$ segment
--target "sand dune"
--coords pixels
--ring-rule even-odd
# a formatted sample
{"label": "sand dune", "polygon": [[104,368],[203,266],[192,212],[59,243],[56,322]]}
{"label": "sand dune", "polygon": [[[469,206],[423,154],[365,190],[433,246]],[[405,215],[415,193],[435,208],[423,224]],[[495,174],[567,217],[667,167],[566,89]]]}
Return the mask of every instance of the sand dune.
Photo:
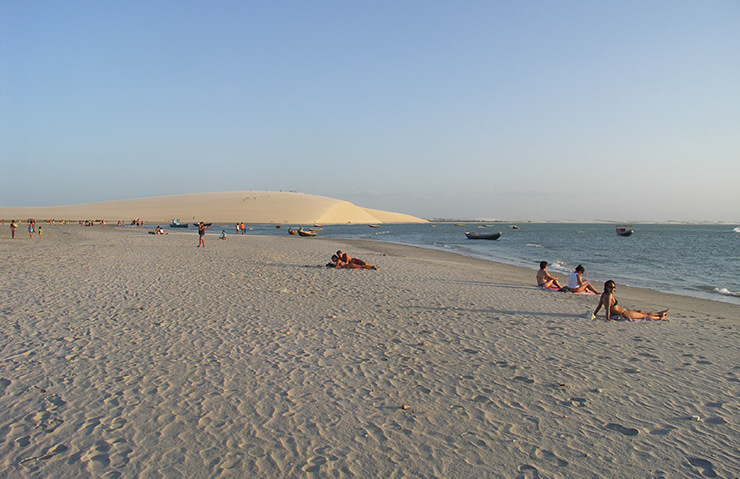
{"label": "sand dune", "polygon": [[148,222],[164,223],[174,218],[187,222],[198,220],[221,223],[245,222],[254,224],[285,223],[357,224],[368,223],[420,223],[426,220],[403,214],[363,208],[346,201],[301,193],[285,192],[242,191],[165,196],[52,207],[26,207],[0,208],[0,219],[24,219],[28,218],[65,220],[103,219],[107,221],[128,221],[138,218]]}

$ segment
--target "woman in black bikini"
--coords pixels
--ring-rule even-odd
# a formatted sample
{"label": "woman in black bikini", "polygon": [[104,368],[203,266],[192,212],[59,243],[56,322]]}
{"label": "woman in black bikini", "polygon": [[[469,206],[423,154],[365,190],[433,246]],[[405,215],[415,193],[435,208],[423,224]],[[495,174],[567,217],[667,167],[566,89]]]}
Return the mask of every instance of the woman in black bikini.
{"label": "woman in black bikini", "polygon": [[618,302],[613,293],[616,288],[614,280],[608,280],[604,285],[604,291],[601,296],[599,303],[592,315],[592,319],[595,319],[595,316],[603,306],[605,309],[607,321],[612,320],[612,316],[625,318],[631,320],[665,320],[667,315],[668,309],[655,313],[650,313],[639,310],[629,310],[618,305]]}

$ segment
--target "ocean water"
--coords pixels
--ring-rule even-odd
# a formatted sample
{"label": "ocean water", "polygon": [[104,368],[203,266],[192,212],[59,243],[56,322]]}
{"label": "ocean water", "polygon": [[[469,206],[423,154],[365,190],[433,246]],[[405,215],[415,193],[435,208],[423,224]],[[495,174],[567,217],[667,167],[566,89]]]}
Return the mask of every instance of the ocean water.
{"label": "ocean water", "polygon": [[[544,260],[550,263],[548,270],[560,277],[562,283],[579,263],[586,268],[585,278],[601,282],[611,278],[619,284],[648,288],[687,296],[727,302],[740,305],[740,227],[733,225],[640,224],[631,226],[636,231],[631,237],[616,236],[614,224],[520,223],[516,230],[504,223],[492,223],[481,229],[475,222],[460,227],[452,223],[384,225],[372,229],[367,225],[327,225],[317,234],[324,237],[373,240],[412,245],[455,252],[463,255],[531,268],[534,275],[540,261]],[[274,226],[252,226],[248,226],[248,234],[287,235],[287,226],[280,230]],[[467,240],[465,231],[504,233],[498,241]],[[215,224],[209,231],[215,234],[225,228],[228,235],[235,231],[233,224],[222,228]]]}

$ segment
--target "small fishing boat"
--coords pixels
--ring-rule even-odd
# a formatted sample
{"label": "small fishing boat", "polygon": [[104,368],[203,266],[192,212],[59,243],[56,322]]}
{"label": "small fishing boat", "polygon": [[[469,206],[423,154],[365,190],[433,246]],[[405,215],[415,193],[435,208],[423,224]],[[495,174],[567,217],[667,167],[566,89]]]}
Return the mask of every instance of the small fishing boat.
{"label": "small fishing boat", "polygon": [[378,228],[381,226],[377,224],[369,224],[368,226],[372,228]]}
{"label": "small fishing boat", "polygon": [[495,233],[480,233],[466,232],[465,234],[468,239],[492,240],[498,240],[502,234],[501,232]]}
{"label": "small fishing boat", "polygon": [[620,236],[626,236],[624,237],[630,236],[634,234],[634,230],[630,229],[631,225],[618,225],[616,228],[616,234]]}
{"label": "small fishing boat", "polygon": [[170,228],[186,228],[190,225],[187,223],[180,223],[179,219],[172,219],[169,225]]}
{"label": "small fishing boat", "polygon": [[297,230],[291,229],[293,228],[289,228],[288,230],[288,234],[291,235],[297,235]]}
{"label": "small fishing boat", "polygon": [[299,235],[303,237],[312,237],[317,236],[317,233],[313,231],[309,231],[303,230],[302,226],[297,232],[298,234]]}
{"label": "small fishing boat", "polygon": [[309,228],[309,231],[315,231],[313,232],[323,231],[323,228],[321,227],[317,227],[313,228]]}

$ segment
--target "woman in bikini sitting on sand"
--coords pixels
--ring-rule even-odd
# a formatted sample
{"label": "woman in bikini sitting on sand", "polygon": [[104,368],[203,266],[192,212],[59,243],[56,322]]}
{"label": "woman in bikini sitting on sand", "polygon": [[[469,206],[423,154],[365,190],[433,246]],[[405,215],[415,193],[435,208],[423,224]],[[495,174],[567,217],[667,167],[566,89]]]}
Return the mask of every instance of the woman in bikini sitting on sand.
{"label": "woman in bikini sitting on sand", "polygon": [[655,313],[650,313],[639,310],[630,310],[618,305],[618,302],[613,293],[616,288],[614,280],[608,280],[604,285],[604,291],[601,296],[599,303],[592,315],[592,319],[595,319],[595,315],[598,313],[602,306],[605,308],[607,322],[612,320],[612,316],[617,317],[621,317],[630,320],[665,320],[667,315],[668,309]]}
{"label": "woman in bikini sitting on sand", "polygon": [[548,265],[548,261],[541,261],[540,264],[540,269],[537,273],[536,278],[539,287],[546,288],[555,287],[562,290],[562,286],[559,283],[557,278],[549,274],[546,270]]}

